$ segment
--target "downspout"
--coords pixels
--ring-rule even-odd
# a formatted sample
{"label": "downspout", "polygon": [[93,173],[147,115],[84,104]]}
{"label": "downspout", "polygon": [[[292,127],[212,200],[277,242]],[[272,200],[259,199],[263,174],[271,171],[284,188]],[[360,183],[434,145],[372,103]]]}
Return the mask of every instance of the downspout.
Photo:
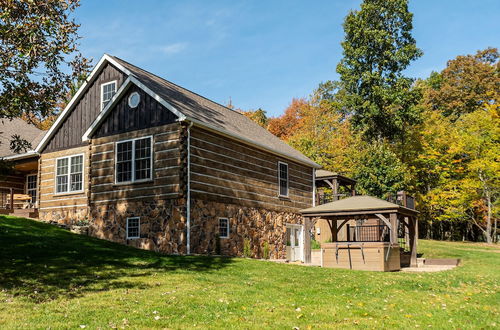
{"label": "downspout", "polygon": [[314,173],[312,173],[313,183],[313,205],[311,206],[315,207],[316,205],[316,183],[315,185],[316,180],[315,173],[316,170],[313,166],[312,172]]}
{"label": "downspout", "polygon": [[187,229],[186,233],[187,239],[187,254],[190,255],[190,235],[191,205],[190,184],[191,174],[191,170],[190,151],[191,137],[190,130],[193,125],[193,122],[191,122],[187,128],[187,138],[188,136],[187,145],[187,189],[186,204],[187,202],[186,209],[186,219]]}

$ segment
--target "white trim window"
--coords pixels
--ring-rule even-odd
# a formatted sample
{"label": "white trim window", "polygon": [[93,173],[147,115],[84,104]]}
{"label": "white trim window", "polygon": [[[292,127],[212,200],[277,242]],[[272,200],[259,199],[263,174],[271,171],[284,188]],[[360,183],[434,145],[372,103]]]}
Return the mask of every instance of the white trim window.
{"label": "white trim window", "polygon": [[55,190],[56,194],[79,192],[83,192],[84,182],[83,169],[84,171],[84,157],[83,153],[78,155],[69,156],[65,157],[57,158],[56,163],[56,185]]}
{"label": "white trim window", "polygon": [[230,229],[229,228],[229,219],[227,218],[219,218],[219,238],[229,238]]}
{"label": "white trim window", "polygon": [[152,136],[122,141],[116,143],[116,151],[115,182],[118,183],[144,182],[152,179]]}
{"label": "white trim window", "polygon": [[140,217],[129,217],[128,219],[127,217],[126,228],[126,238],[129,239],[136,239],[140,238]]}
{"label": "white trim window", "polygon": [[101,110],[105,108],[107,104],[111,101],[112,97],[116,94],[117,86],[117,80],[101,84]]}
{"label": "white trim window", "polygon": [[288,164],[283,162],[278,162],[278,175],[279,195],[281,197],[288,197],[289,195],[289,179],[288,168]]}
{"label": "white trim window", "polygon": [[26,193],[31,197],[31,201],[30,201],[32,205],[35,205],[37,201],[37,174],[31,174],[26,176]]}

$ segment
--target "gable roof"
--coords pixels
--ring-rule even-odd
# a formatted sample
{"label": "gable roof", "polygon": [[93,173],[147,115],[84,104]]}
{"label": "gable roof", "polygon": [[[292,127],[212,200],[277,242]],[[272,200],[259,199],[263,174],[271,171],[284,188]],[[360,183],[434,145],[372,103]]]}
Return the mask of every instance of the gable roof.
{"label": "gable roof", "polygon": [[110,103],[102,112],[83,136],[83,140],[90,138],[111,109],[113,104],[126,90],[125,84],[133,83],[144,90],[178,116],[180,121],[186,120],[192,122],[196,125],[233,137],[243,142],[310,166],[319,168],[320,166],[248,118],[238,112],[232,110],[191,91],[155,75],[114,56],[104,55],[105,58],[129,76]]}
{"label": "gable roof", "polygon": [[32,149],[36,147],[43,137],[45,132],[30,124],[20,118],[6,119],[0,119],[0,158],[17,158],[27,154],[34,154],[33,150],[26,151],[28,152],[16,154],[10,148],[10,143],[12,136],[17,134],[23,139],[31,143]]}

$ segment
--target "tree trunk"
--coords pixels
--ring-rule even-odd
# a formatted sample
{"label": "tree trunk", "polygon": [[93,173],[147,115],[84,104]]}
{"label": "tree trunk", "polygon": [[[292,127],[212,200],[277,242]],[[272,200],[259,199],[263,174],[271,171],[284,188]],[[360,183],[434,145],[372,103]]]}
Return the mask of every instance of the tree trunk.
{"label": "tree trunk", "polygon": [[486,233],[486,237],[487,243],[492,243],[492,223],[491,218],[492,214],[491,205],[491,197],[488,190],[487,190],[486,195],[488,208],[487,215]]}

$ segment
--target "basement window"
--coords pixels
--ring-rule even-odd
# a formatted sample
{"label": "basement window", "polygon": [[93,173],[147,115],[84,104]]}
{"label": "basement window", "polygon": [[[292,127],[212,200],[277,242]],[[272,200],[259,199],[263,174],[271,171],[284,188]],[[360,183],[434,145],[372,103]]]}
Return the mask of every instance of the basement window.
{"label": "basement window", "polygon": [[58,158],[56,161],[56,194],[66,193],[73,192],[83,192],[83,154],[71,156]]}
{"label": "basement window", "polygon": [[282,197],[288,197],[289,195],[289,182],[288,167],[288,163],[278,162],[278,171],[279,191],[279,196]]}
{"label": "basement window", "polygon": [[105,108],[107,104],[111,101],[112,97],[116,94],[116,88],[117,84],[116,80],[111,82],[105,83],[101,85],[101,110]]}
{"label": "basement window", "polygon": [[140,238],[140,217],[129,217],[131,218],[127,218],[126,231],[127,240],[128,239],[135,239]]}
{"label": "basement window", "polygon": [[116,147],[116,174],[115,172],[116,183],[124,183],[141,182],[151,180],[152,176],[152,137],[145,137],[117,142]]}
{"label": "basement window", "polygon": [[226,218],[219,218],[219,237],[222,238],[228,238],[229,236],[229,220]]}

